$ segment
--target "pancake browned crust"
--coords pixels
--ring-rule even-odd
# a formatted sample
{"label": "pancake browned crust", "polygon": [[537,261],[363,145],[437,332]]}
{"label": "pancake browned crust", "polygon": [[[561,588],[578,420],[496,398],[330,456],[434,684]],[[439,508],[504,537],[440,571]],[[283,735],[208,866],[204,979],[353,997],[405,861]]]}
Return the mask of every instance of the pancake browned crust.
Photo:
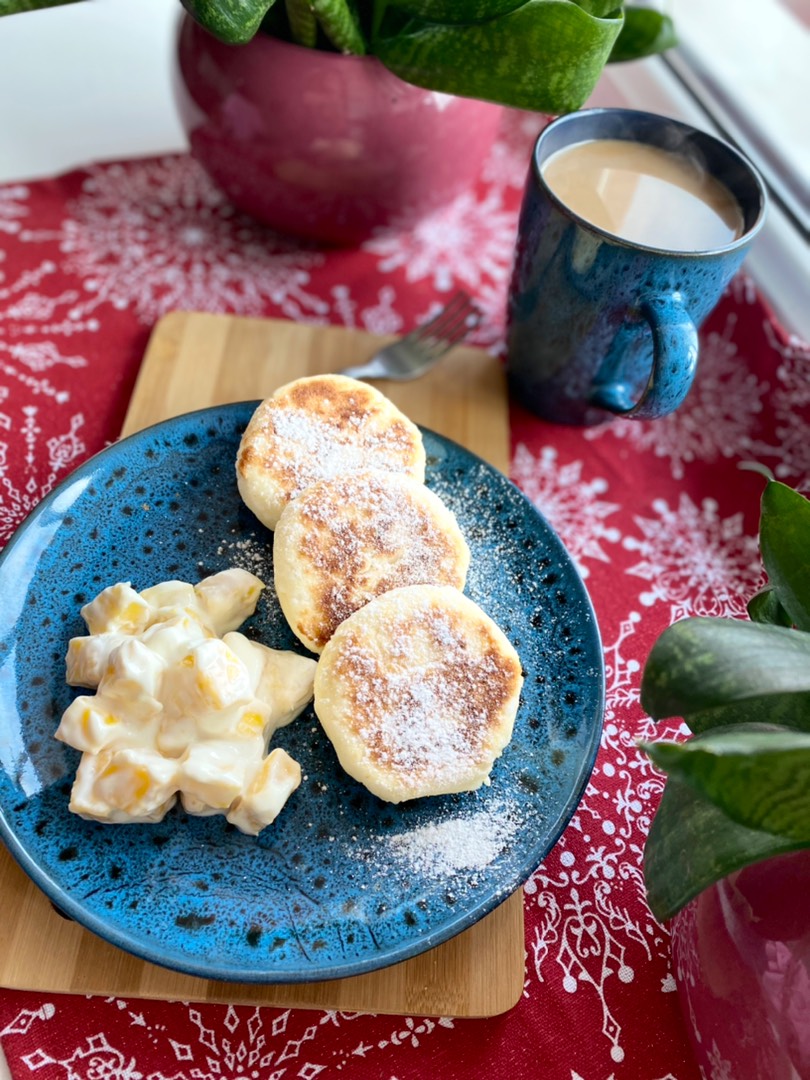
{"label": "pancake browned crust", "polygon": [[370,385],[337,374],[304,377],[284,385],[258,406],[242,437],[236,463],[238,490],[245,503],[267,527],[274,529],[285,506],[313,483],[349,472],[372,468],[407,474],[419,481],[424,481],[425,454],[420,431],[389,399]]}
{"label": "pancake browned crust", "polygon": [[276,591],[283,613],[296,636],[312,651],[320,653],[340,623],[377,595],[399,587],[416,584],[448,585],[463,589],[470,560],[469,549],[452,512],[423,484],[403,474],[373,470],[350,473],[314,484],[287,506],[278,522],[274,538],[274,571]]}
{"label": "pancake browned crust", "polygon": [[393,803],[425,796],[473,790],[487,783],[492,766],[511,738],[523,679],[519,657],[501,630],[474,602],[452,587],[417,585],[396,589],[378,596],[341,624],[323,651],[315,675],[315,711],[345,770],[377,796]]}

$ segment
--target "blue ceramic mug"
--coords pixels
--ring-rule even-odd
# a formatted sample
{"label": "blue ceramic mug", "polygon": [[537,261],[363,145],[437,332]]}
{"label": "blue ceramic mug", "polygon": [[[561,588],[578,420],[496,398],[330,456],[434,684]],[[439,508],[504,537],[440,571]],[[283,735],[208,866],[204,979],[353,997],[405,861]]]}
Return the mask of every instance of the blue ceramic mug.
{"label": "blue ceramic mug", "polygon": [[[751,164],[730,144],[687,125],[659,115],[623,109],[591,109],[570,114],[553,121],[537,139],[523,197],[514,267],[508,300],[507,373],[513,398],[540,416],[562,424],[591,425],[619,416],[647,419],[663,416],[678,408],[692,385],[698,358],[698,327],[716,304],[762,225],[767,199],[763,182]],[[701,164],[735,199],[742,217],[740,236],[721,246],[697,250],[675,250],[628,240],[595,225],[566,206],[544,179],[543,168],[553,154],[589,140],[625,140],[675,152]]]}

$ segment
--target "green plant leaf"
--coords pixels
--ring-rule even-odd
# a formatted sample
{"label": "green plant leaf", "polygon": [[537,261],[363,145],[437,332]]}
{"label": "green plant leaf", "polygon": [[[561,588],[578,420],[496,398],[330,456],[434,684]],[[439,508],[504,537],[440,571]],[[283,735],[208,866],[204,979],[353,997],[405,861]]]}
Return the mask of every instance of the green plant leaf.
{"label": "green plant leaf", "polygon": [[516,10],[481,23],[454,26],[410,18],[405,25],[384,16],[372,42],[372,50],[385,66],[407,82],[434,90],[549,113],[560,113],[579,108],[594,88],[623,23],[621,16],[603,19],[594,17],[570,0],[528,0]]}
{"label": "green plant leaf", "polygon": [[[467,24],[489,20],[516,10],[525,4],[526,0],[377,0],[377,3],[397,8],[408,15],[431,23],[446,24]],[[621,17],[622,0],[570,0],[588,14],[600,18],[611,16]]]}
{"label": "green plant leaf", "polygon": [[701,796],[718,806],[730,819],[749,829],[770,833],[795,843],[810,846],[810,734],[782,729],[763,730],[729,727],[683,743],[666,742],[642,744],[643,749],[658,767],[697,790]]}
{"label": "green plant leaf", "polygon": [[779,601],[775,591],[772,586],[767,586],[758,592],[748,601],[747,610],[750,617],[754,622],[791,627],[794,623]]}
{"label": "green plant leaf", "polygon": [[659,53],[675,46],[678,42],[674,25],[670,17],[652,9],[629,5],[624,8],[625,18],[624,25],[609,57],[609,62],[620,62],[637,59]]}
{"label": "green plant leaf", "polygon": [[756,862],[806,846],[771,834],[747,828],[734,822],[720,809],[684,782],[669,778],[645,845],[644,871],[648,903],[655,917],[663,922],[671,918],[703,890],[733,872]]}
{"label": "green plant leaf", "polygon": [[526,0],[387,0],[391,7],[395,7],[407,15],[432,23],[451,24],[466,24],[491,19],[518,9]]}
{"label": "green plant leaf", "polygon": [[362,55],[366,52],[366,44],[355,17],[346,0],[309,0],[313,12],[325,35],[336,48],[347,54]]}
{"label": "green plant leaf", "polygon": [[654,720],[681,716],[693,732],[741,722],[765,722],[803,731],[810,731],[810,635],[796,630],[733,619],[691,618],[675,624],[664,631],[651,650],[642,676],[641,705]]}
{"label": "green plant leaf", "polygon": [[56,6],[61,6],[68,3],[78,2],[78,0],[0,0],[0,16],[13,14]]}
{"label": "green plant leaf", "polygon": [[285,8],[292,41],[297,44],[309,48],[315,48],[317,41],[318,23],[309,0],[285,0]]}
{"label": "green plant leaf", "polygon": [[182,0],[183,6],[195,20],[216,37],[227,44],[244,44],[253,38],[274,0]]}
{"label": "green plant leaf", "polygon": [[608,16],[618,17],[622,16],[623,5],[621,0],[572,0],[579,6],[589,14],[599,18],[610,17]]}
{"label": "green plant leaf", "polygon": [[763,562],[770,582],[781,604],[799,629],[810,630],[810,500],[788,486],[777,481],[768,481],[762,494],[760,528],[760,544]]}

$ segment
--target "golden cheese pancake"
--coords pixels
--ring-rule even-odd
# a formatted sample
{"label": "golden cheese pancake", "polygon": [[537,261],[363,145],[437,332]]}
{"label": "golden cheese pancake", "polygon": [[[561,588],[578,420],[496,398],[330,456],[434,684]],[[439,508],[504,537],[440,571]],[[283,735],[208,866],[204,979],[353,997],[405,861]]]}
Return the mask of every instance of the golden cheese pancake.
{"label": "golden cheese pancake", "polygon": [[274,530],[285,505],[317,481],[353,471],[372,468],[405,473],[420,481],[424,481],[425,455],[420,430],[379,391],[365,383],[337,374],[304,377],[284,385],[257,407],[241,439],[236,465],[237,483],[242,500],[267,527]]}
{"label": "golden cheese pancake", "polygon": [[487,782],[494,762],[511,739],[523,679],[519,657],[501,630],[475,603],[451,586],[413,585],[386,592],[359,609],[339,626],[322,653],[315,675],[315,711],[346,772],[380,798],[393,803],[425,796],[473,790]]}
{"label": "golden cheese pancake", "polygon": [[273,546],[275,586],[281,608],[293,632],[311,651],[320,653],[340,623],[376,596],[391,589],[414,584],[447,585],[463,589],[470,560],[469,549],[452,512],[423,484],[405,475],[371,470],[346,474],[314,484],[285,507],[276,527]]}

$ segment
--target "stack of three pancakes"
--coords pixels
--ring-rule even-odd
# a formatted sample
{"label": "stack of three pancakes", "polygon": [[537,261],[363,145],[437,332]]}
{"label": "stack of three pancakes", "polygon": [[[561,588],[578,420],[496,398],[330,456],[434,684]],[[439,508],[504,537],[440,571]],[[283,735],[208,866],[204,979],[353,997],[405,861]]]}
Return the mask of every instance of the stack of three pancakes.
{"label": "stack of three pancakes", "polygon": [[381,799],[396,803],[413,798],[473,790],[488,782],[492,766],[511,738],[522,682],[520,661],[512,645],[491,618],[463,593],[471,551],[452,513],[425,484],[425,453],[420,431],[387,397],[368,385],[336,374],[299,379],[282,387],[258,407],[242,437],[236,466],[238,487],[245,503],[273,533],[274,581],[282,612],[299,640],[320,657],[315,677],[315,711],[345,770]]}

